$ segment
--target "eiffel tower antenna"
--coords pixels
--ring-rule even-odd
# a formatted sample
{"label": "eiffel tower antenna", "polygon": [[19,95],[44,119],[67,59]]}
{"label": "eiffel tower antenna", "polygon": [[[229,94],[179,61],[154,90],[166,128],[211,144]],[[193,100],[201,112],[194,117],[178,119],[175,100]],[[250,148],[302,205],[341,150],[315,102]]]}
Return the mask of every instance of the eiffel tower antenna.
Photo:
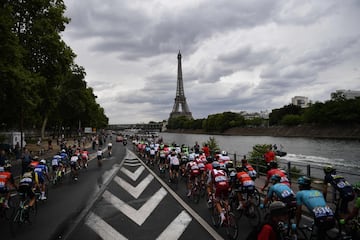
{"label": "eiffel tower antenna", "polygon": [[170,118],[175,118],[181,116],[185,116],[190,119],[193,119],[192,114],[190,111],[186,101],[186,96],[185,98],[183,83],[182,73],[181,58],[181,54],[179,49],[179,52],[177,56],[178,62],[177,84],[176,95],[174,105],[171,113],[170,114]]}

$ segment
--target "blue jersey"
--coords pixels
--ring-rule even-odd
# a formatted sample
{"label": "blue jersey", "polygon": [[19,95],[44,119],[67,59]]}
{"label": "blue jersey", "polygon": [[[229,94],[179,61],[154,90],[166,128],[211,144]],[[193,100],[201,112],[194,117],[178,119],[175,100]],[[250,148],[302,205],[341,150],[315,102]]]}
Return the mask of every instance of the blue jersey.
{"label": "blue jersey", "polygon": [[275,194],[280,201],[287,199],[296,197],[295,196],[295,195],[291,188],[287,185],[282,183],[276,183],[276,184],[270,187],[268,192],[267,197],[270,198]]}
{"label": "blue jersey", "polygon": [[320,191],[311,189],[312,190],[302,190],[298,192],[297,191],[296,197],[297,205],[305,205],[310,212],[312,212],[314,208],[319,207],[325,207],[326,205],[326,203],[322,193]]}
{"label": "blue jersey", "polygon": [[48,172],[47,167],[46,165],[39,164],[35,167],[34,172],[38,174],[39,177],[43,177],[45,173],[47,173]]}

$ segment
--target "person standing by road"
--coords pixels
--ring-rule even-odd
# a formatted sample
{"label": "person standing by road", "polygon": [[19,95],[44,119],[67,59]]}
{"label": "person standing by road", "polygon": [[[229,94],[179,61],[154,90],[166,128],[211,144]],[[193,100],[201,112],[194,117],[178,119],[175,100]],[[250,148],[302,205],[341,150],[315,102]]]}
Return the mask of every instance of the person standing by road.
{"label": "person standing by road", "polygon": [[208,145],[209,144],[205,144],[202,148],[202,150],[207,158],[208,157],[210,156],[210,149]]}
{"label": "person standing by road", "polygon": [[32,157],[28,149],[26,148],[24,148],[24,150],[21,160],[22,158],[22,175],[26,172],[30,163],[31,163]]}
{"label": "person standing by road", "polygon": [[5,150],[1,150],[0,155],[0,166],[5,166],[5,165],[7,159]]}

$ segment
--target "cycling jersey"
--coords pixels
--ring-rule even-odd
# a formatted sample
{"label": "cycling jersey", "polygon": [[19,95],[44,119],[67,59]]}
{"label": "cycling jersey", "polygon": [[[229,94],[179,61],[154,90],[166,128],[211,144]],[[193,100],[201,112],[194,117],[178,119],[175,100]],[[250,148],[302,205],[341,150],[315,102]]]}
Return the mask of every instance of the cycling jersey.
{"label": "cycling jersey", "polygon": [[12,175],[10,172],[4,171],[5,172],[0,172],[0,193],[4,193],[7,192],[7,184],[10,182],[14,182]]}
{"label": "cycling jersey", "polygon": [[247,170],[247,172],[251,178],[256,178],[257,174],[256,170],[249,164],[247,163],[248,164],[244,164],[243,167],[245,167]]}
{"label": "cycling jersey", "polygon": [[227,175],[225,171],[220,169],[213,169],[211,172],[210,177],[211,175],[211,181],[213,182],[215,189],[215,198],[220,198],[221,196],[225,198],[227,198],[227,197],[229,193],[228,188],[229,190],[229,183]]}
{"label": "cycling jersey", "polygon": [[174,156],[170,156],[169,161],[170,165],[179,165],[180,163],[180,162],[177,156],[176,155]]}
{"label": "cycling jersey", "polygon": [[278,199],[283,202],[287,203],[295,198],[295,194],[291,188],[285,184],[281,183],[276,183],[276,184],[271,186],[269,189],[267,196],[270,200],[272,197],[274,193]]}
{"label": "cycling jersey", "polygon": [[39,183],[44,183],[45,179],[45,174],[48,172],[47,167],[47,166],[42,164],[38,164],[34,170],[34,171],[37,175],[38,177]]}
{"label": "cycling jersey", "polygon": [[273,168],[275,169],[270,169],[267,173],[267,180],[269,181],[273,175],[277,174],[278,175],[281,177],[280,182],[281,183],[283,183],[289,186],[290,186],[289,180],[288,179],[285,173],[281,170],[277,168]]}
{"label": "cycling jersey", "polygon": [[352,185],[341,176],[339,175],[330,174],[326,174],[324,178],[324,183],[326,184],[330,183],[340,194],[340,198],[341,198],[347,201],[351,201],[354,199],[355,195],[354,191],[353,190]]}

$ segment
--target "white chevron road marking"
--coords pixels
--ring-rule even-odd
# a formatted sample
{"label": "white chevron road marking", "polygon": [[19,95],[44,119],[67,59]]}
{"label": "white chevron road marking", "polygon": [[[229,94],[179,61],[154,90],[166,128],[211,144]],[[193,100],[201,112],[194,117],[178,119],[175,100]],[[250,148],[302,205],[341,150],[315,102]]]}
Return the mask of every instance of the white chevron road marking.
{"label": "white chevron road marking", "polygon": [[141,166],[142,165],[139,161],[132,163],[134,162],[130,162],[130,163],[126,161],[125,161],[123,165],[129,166],[132,167],[137,166]]}
{"label": "white chevron road marking", "polygon": [[187,227],[192,220],[191,216],[184,210],[183,210],[160,235],[157,239],[158,240],[178,239],[180,238],[180,237]]}
{"label": "white chevron road marking", "polygon": [[117,176],[114,179],[115,182],[128,192],[135,198],[137,199],[141,194],[147,187],[154,178],[150,173],[146,178],[145,178],[135,187],[130,184],[121,178]]}
{"label": "white chevron road marking", "polygon": [[111,240],[115,239],[120,240],[127,240],[127,238],[122,235],[107,223],[99,217],[99,216],[92,212],[91,211],[85,223],[99,235],[102,239],[107,240]]}
{"label": "white chevron road marking", "polygon": [[137,210],[127,204],[118,198],[108,191],[106,190],[103,195],[103,198],[110,203],[115,207],[140,226],[143,224],[143,223],[154,210],[157,206],[167,194],[166,190],[162,188],[160,188],[151,198],[147,200],[147,201],[141,208]]}
{"label": "white chevron road marking", "polygon": [[144,166],[140,166],[135,172],[132,172],[127,169],[123,167],[122,169],[121,167],[121,171],[124,173],[134,181],[138,180],[137,179],[141,174],[144,170],[145,168]]}

